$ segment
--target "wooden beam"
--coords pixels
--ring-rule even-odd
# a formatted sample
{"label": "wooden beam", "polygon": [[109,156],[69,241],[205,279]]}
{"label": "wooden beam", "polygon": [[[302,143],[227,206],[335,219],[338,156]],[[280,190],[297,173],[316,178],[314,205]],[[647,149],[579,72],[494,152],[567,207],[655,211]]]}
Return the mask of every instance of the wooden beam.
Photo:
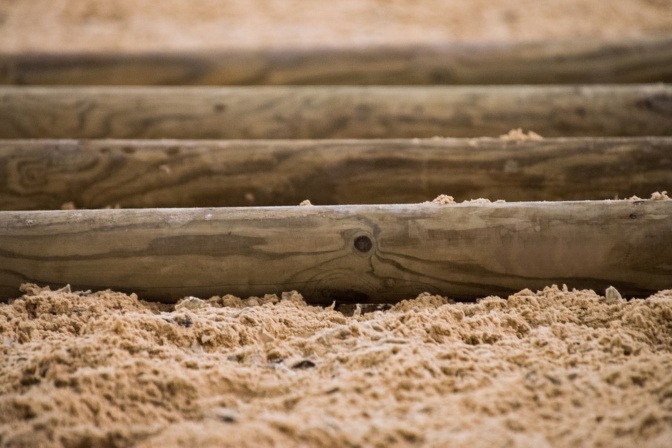
{"label": "wooden beam", "polygon": [[126,53],[88,54],[84,53],[0,54],[0,84],[63,85],[250,85],[254,84],[283,85],[336,84],[374,85],[429,84],[518,84],[672,82],[672,38],[664,37],[620,42],[588,41],[444,45],[405,47],[379,47],[331,49],[297,49],[136,54]]}
{"label": "wooden beam", "polygon": [[118,205],[124,208],[231,206],[258,205],[296,205],[307,198],[316,204],[356,204],[420,202],[446,192],[459,200],[483,197],[511,201],[608,199],[636,195],[647,198],[653,191],[672,190],[672,137],[643,138],[584,138],[513,142],[494,139],[348,140],[185,141],[181,140],[0,140],[0,210],[60,209],[63,204],[71,203],[78,208],[99,208]]}
{"label": "wooden beam", "polygon": [[0,138],[197,138],[202,139],[273,138],[393,138],[447,136],[456,137],[497,136],[517,127],[533,130],[545,136],[615,136],[672,135],[672,85],[629,85],[625,86],[510,86],[476,87],[256,87],[250,88],[174,87],[0,87]]}
{"label": "wooden beam", "polygon": [[626,296],[645,295],[672,286],[672,201],[579,202],[418,205],[243,208],[165,209],[0,212],[0,298],[17,297],[20,282],[59,285],[67,283],[78,289],[111,288],[138,293],[141,297],[172,301],[186,295],[207,296],[230,293],[245,296],[299,289],[311,303],[328,303],[334,299],[364,302],[396,301],[426,291],[466,300],[490,294],[505,295],[519,289],[566,283],[569,287],[603,289],[612,284]]}

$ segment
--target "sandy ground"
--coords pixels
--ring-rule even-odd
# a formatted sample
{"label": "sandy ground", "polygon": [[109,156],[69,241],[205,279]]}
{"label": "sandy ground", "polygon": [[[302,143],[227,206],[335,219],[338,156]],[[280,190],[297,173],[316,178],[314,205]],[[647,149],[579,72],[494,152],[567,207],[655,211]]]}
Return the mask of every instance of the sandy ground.
{"label": "sandy ground", "polygon": [[24,297],[0,306],[1,363],[0,373],[0,446],[140,446],[144,447],[245,446],[535,446],[670,446],[672,427],[672,289],[642,300],[621,300],[615,292],[604,297],[589,291],[570,291],[552,286],[540,292],[522,291],[505,300],[491,297],[474,304],[453,303],[427,294],[385,310],[348,316],[334,309],[308,306],[297,293],[242,300],[229,296],[207,300],[187,299],[174,306],[150,304],[120,293],[54,292],[27,284]]}
{"label": "sandy ground", "polygon": [[545,1],[535,0],[457,0],[416,2],[408,0],[343,0],[328,2],[305,0],[161,0],[118,0],[105,2],[98,0],[1,0],[0,5],[0,52],[40,51],[163,51],[192,49],[350,47],[377,45],[394,45],[398,46],[482,41],[497,42],[597,38],[619,41],[628,38],[671,35],[672,31],[672,3],[668,0],[633,0],[607,1],[585,0]]}
{"label": "sandy ground", "polygon": [[[672,436],[672,289],[643,300],[621,300],[615,292],[607,295],[550,287],[537,293],[525,290],[506,299],[488,297],[474,304],[453,303],[427,294],[385,310],[363,313],[351,306],[335,309],[307,306],[298,293],[241,300],[231,296],[185,300],[174,306],[148,303],[122,293],[53,291],[27,284],[24,296],[0,307],[0,446],[110,447],[283,446],[530,446],[668,447]],[[579,39],[621,39],[672,35],[671,0],[618,0],[515,1],[461,0],[420,2],[385,0],[286,1],[146,0],[0,0],[0,52],[155,51],[230,49],[345,47]],[[537,137],[510,132],[511,140]]]}

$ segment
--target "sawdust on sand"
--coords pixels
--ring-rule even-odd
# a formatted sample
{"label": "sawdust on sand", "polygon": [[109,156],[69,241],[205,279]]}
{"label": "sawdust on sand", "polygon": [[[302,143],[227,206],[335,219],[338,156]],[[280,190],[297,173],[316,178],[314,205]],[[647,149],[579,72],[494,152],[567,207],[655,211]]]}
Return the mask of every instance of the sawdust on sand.
{"label": "sawdust on sand", "polygon": [[623,300],[616,290],[603,295],[553,286],[537,292],[524,290],[507,298],[490,297],[469,305],[426,294],[398,304],[388,310],[363,313],[359,306],[351,316],[333,308],[308,306],[297,292],[243,300],[230,296],[202,300],[190,296],[174,306],[143,302],[133,295],[111,292],[75,292],[24,285],[24,297],[0,305],[1,360],[0,374],[0,446],[163,446],[405,446],[419,444],[430,446],[670,446],[672,426],[672,289],[644,299]]}
{"label": "sawdust on sand", "polygon": [[508,133],[499,136],[500,140],[507,141],[513,141],[517,142],[526,141],[536,141],[543,140],[542,136],[532,131],[525,132],[520,128],[510,130]]}
{"label": "sawdust on sand", "polygon": [[[651,201],[668,201],[672,200],[672,198],[668,195],[667,191],[662,191],[660,192],[654,192],[652,193],[650,198],[648,199]],[[634,201],[638,201],[645,200],[635,195],[627,199],[627,200]]]}

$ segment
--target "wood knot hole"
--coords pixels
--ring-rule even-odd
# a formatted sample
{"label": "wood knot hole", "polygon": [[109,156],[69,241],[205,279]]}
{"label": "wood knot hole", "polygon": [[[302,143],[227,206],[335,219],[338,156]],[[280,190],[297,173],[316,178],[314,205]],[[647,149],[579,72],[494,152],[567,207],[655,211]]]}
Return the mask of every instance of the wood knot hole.
{"label": "wood knot hole", "polygon": [[373,245],[372,241],[369,237],[365,235],[362,235],[357,237],[354,241],[354,247],[359,251],[364,253],[370,251]]}
{"label": "wood knot hole", "polygon": [[637,214],[635,213],[631,213],[629,216],[630,219],[635,219],[637,218]]}

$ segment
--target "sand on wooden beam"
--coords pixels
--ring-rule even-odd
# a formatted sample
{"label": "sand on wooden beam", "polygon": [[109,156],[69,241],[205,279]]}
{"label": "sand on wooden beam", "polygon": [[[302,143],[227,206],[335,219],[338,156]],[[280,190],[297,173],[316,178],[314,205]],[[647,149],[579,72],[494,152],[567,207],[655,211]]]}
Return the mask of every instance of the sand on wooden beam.
{"label": "sand on wooden beam", "polygon": [[100,208],[119,205],[124,208],[232,206],[259,205],[296,205],[308,198],[315,204],[355,204],[420,202],[446,192],[459,200],[483,197],[508,201],[610,199],[635,195],[646,197],[653,191],[672,190],[672,137],[629,138],[586,138],[507,141],[495,139],[333,140],[197,141],[169,140],[0,140],[0,210],[60,209],[64,205],[79,208]]}
{"label": "sand on wooden beam", "polygon": [[353,49],[298,49],[203,52],[129,53],[86,53],[0,54],[0,83],[24,85],[250,85],[292,85],[329,84],[338,85],[465,84],[522,84],[672,82],[672,39],[667,37],[611,42],[596,41],[546,42],[398,47],[372,47]]}
{"label": "sand on wooden beam", "polygon": [[0,212],[0,298],[17,297],[20,282],[56,285],[68,283],[78,289],[113,289],[136,292],[145,298],[173,301],[189,294],[204,297],[229,293],[244,296],[299,290],[312,303],[327,303],[331,301],[382,302],[408,298],[425,291],[465,299],[565,283],[570,287],[602,290],[612,284],[625,295],[646,295],[672,286],[672,201],[530,202],[526,203],[327,206],[244,208],[156,209]]}
{"label": "sand on wooden beam", "polygon": [[672,85],[547,86],[391,87],[378,86],[362,87],[317,86],[305,87],[0,87],[0,138],[192,138],[196,139],[367,138],[405,138],[443,136],[457,137],[496,136],[521,127],[546,136],[623,136],[672,135]]}

